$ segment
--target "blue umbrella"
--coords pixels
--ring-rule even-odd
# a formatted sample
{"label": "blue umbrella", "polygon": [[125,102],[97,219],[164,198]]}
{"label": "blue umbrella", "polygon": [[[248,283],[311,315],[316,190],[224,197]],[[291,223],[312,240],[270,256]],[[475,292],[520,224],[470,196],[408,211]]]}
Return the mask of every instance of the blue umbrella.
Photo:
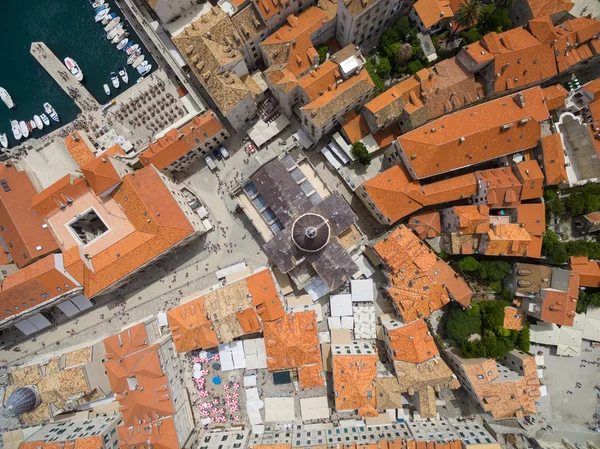
{"label": "blue umbrella", "polygon": [[221,378],[218,376],[214,376],[212,380],[213,384],[218,385],[221,383]]}

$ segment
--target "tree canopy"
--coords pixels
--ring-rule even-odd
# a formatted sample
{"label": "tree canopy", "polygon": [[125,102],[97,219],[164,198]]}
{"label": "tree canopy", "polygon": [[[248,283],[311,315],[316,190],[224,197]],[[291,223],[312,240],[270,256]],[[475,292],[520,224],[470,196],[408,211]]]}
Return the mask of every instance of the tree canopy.
{"label": "tree canopy", "polygon": [[364,143],[359,141],[352,144],[351,147],[351,153],[358,159],[359,163],[366,166],[370,165],[371,161],[371,156],[368,151]]}

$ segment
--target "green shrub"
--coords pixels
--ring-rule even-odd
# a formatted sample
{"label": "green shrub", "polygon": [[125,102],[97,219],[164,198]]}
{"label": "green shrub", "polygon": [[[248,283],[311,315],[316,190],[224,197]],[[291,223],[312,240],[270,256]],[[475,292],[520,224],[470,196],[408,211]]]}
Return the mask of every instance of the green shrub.
{"label": "green shrub", "polygon": [[480,265],[479,264],[479,263],[476,259],[471,256],[468,256],[463,258],[458,262],[458,266],[460,270],[464,273],[472,273],[478,270]]}
{"label": "green shrub", "polygon": [[366,166],[370,165],[371,161],[371,156],[363,142],[354,142],[351,147],[351,152],[353,156],[355,156],[362,165]]}
{"label": "green shrub", "polygon": [[410,73],[414,74],[423,69],[424,67],[420,60],[416,59],[417,60],[410,61],[407,65],[408,69]]}
{"label": "green shrub", "polygon": [[450,308],[446,322],[445,329],[447,337],[459,344],[466,340],[469,335],[480,333],[482,323],[479,315],[473,315],[461,309],[461,307],[455,306]]}
{"label": "green shrub", "polygon": [[327,55],[329,51],[327,45],[322,45],[324,46],[320,46],[317,48],[317,52],[319,56],[319,63],[322,64],[327,61]]}

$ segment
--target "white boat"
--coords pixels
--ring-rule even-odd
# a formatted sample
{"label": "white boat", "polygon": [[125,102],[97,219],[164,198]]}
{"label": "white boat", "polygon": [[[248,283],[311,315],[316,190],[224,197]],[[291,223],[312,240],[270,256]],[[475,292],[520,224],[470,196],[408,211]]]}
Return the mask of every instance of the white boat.
{"label": "white boat", "polygon": [[24,138],[27,138],[29,135],[29,130],[25,121],[20,121],[19,124],[20,129],[22,134]]}
{"label": "white boat", "polygon": [[15,107],[15,105],[13,101],[11,96],[9,94],[4,88],[0,87],[0,97],[9,109],[11,109]]}
{"label": "white boat", "polygon": [[33,119],[38,129],[42,130],[44,126],[42,121],[39,115],[34,115]]}
{"label": "white boat", "polygon": [[13,134],[16,140],[20,140],[22,137],[21,128],[20,130],[19,124],[16,120],[12,120],[10,121]]}
{"label": "white boat", "polygon": [[8,148],[8,141],[7,136],[5,133],[1,133],[3,134],[0,134],[0,145],[5,148]]}
{"label": "white boat", "polygon": [[[138,72],[141,76],[144,76],[150,72],[152,68],[152,66],[151,64],[147,64],[143,66],[141,65],[137,68]],[[148,61],[143,61],[146,62]]]}
{"label": "white boat", "polygon": [[128,31],[127,31],[123,29],[120,32],[115,35],[111,41],[111,43],[116,44],[121,40],[129,35]]}
{"label": "white boat", "polygon": [[40,116],[42,121],[45,126],[50,126],[50,120],[49,120],[47,115],[43,113]]}
{"label": "white boat", "polygon": [[59,117],[55,110],[54,110],[50,104],[46,102],[45,104],[44,102],[44,109],[46,113],[47,114],[48,114],[51,119],[57,122],[59,122]]}
{"label": "white boat", "polygon": [[103,0],[99,0],[97,1],[93,3],[92,2],[92,6],[94,9],[99,7],[103,5],[104,4]]}
{"label": "white boat", "polygon": [[121,19],[119,18],[121,17],[116,17],[110,21],[105,27],[105,31],[107,32],[109,31],[119,24]]}
{"label": "white boat", "polygon": [[118,24],[118,25],[109,31],[106,37],[107,37],[108,40],[112,40],[114,37],[116,35],[122,31],[123,29],[123,28],[122,24]]}
{"label": "white boat", "polygon": [[106,94],[106,95],[110,95],[111,93],[109,86],[106,84],[104,84],[103,87]]}
{"label": "white boat", "polygon": [[104,3],[98,7],[94,8],[95,13],[97,13],[101,11],[109,8],[109,4],[108,3]]}
{"label": "white boat", "polygon": [[94,19],[96,23],[97,22],[100,22],[106,18],[109,14],[110,12],[110,8],[107,8],[100,11],[96,14]]}
{"label": "white boat", "polygon": [[27,122],[30,126],[32,130],[35,129],[37,129],[37,125],[34,120],[31,120]]}
{"label": "white boat", "polygon": [[129,80],[127,72],[126,67],[121,67],[118,69],[118,73],[121,78],[122,81],[127,85]]}
{"label": "white boat", "polygon": [[83,81],[83,74],[78,65],[72,58],[68,57],[64,59],[64,63],[76,80],[80,82]]}
{"label": "white boat", "polygon": [[129,55],[133,54],[135,52],[139,49],[139,45],[138,44],[134,44],[133,46],[127,48],[126,50],[126,54]]}
{"label": "white boat", "polygon": [[116,90],[117,89],[121,86],[120,85],[119,78],[115,72],[111,72],[110,77],[112,84]]}
{"label": "white boat", "polygon": [[131,65],[136,58],[140,55],[141,55],[141,49],[138,49],[138,50],[134,52],[128,57],[127,62],[128,65]]}
{"label": "white boat", "polygon": [[134,68],[136,68],[144,61],[145,57],[144,55],[140,55],[133,61],[132,66]]}
{"label": "white boat", "polygon": [[101,24],[104,26],[106,26],[110,21],[116,17],[116,15],[115,13],[111,13],[102,19]]}
{"label": "white boat", "polygon": [[127,38],[125,38],[121,40],[117,46],[118,51],[119,50],[122,50],[125,45],[129,42],[129,39]]}

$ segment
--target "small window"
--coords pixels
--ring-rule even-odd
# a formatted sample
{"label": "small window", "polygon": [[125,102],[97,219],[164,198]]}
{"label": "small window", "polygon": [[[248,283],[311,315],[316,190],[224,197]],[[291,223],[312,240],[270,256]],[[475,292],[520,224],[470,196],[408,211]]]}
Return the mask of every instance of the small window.
{"label": "small window", "polygon": [[484,376],[480,374],[476,376],[478,377],[476,378],[480,379],[484,379]]}

